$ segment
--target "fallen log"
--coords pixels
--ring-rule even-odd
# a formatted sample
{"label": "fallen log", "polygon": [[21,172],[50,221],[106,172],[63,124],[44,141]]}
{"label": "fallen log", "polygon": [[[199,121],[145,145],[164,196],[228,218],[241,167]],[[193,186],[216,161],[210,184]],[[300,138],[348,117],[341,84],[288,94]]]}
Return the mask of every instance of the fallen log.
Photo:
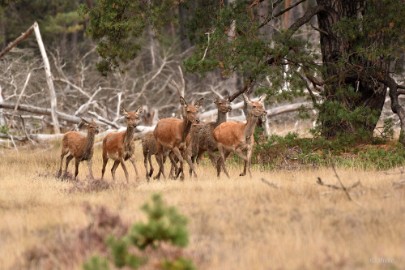
{"label": "fallen log", "polygon": [[[19,111],[29,112],[31,113],[51,116],[51,109],[47,108],[43,108],[30,105],[14,104],[15,103],[4,102],[0,102],[0,108],[9,109],[10,109],[14,110],[15,108]],[[70,115],[62,112],[56,111],[58,118],[71,123],[78,124],[81,122],[81,118],[76,116]],[[112,122],[107,122],[104,120],[96,120],[96,123],[102,125],[106,125],[110,126],[114,128],[120,128],[122,127]]]}

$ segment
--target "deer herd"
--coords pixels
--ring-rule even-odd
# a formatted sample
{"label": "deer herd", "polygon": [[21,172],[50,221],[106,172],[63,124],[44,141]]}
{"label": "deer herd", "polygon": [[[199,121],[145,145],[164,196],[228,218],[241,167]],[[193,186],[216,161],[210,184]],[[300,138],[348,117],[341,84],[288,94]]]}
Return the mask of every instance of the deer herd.
{"label": "deer herd", "polygon": [[[254,143],[253,133],[260,117],[264,121],[266,117],[264,105],[265,94],[256,101],[252,101],[244,93],[243,95],[247,108],[247,115],[246,122],[227,121],[227,113],[232,110],[229,97],[217,98],[214,102],[218,110],[216,122],[199,123],[198,114],[203,102],[202,98],[190,104],[181,96],[180,101],[182,119],[174,118],[164,118],[159,120],[153,132],[146,133],[142,139],[142,147],[147,181],[153,176],[152,156],[155,156],[159,169],[154,179],[159,179],[162,175],[166,179],[164,163],[169,158],[171,165],[169,177],[175,179],[179,177],[183,180],[185,176],[183,167],[184,161],[188,163],[190,176],[197,177],[195,165],[199,163],[202,156],[206,151],[211,162],[216,168],[218,178],[222,170],[229,179],[229,175],[226,165],[226,160],[231,153],[237,154],[244,162],[244,168],[239,176],[245,176],[247,171],[251,178],[251,160]],[[113,180],[115,180],[116,169],[121,165],[128,184],[129,176],[125,163],[128,159],[134,168],[137,181],[139,176],[135,160],[135,130],[142,120],[142,107],[134,111],[129,112],[123,109],[122,114],[126,119],[127,127],[125,131],[109,133],[103,140],[102,147],[102,166],[101,179],[104,178],[105,170],[109,159],[113,160],[111,171]],[[87,161],[90,179],[94,179],[92,169],[92,160],[95,136],[99,131],[98,125],[93,121],[88,121],[82,118],[79,126],[87,127],[87,137],[78,131],[70,131],[64,134],[62,141],[62,147],[60,164],[57,176],[62,177],[63,158],[67,155],[65,163],[64,175],[66,175],[70,161],[75,157],[75,170],[74,177],[77,178],[80,161]]]}

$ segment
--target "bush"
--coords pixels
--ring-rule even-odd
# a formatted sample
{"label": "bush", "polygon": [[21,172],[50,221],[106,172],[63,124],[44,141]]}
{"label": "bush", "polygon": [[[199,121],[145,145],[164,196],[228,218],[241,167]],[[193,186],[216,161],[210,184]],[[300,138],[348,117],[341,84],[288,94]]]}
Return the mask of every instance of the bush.
{"label": "bush", "polygon": [[289,133],[284,137],[272,135],[265,143],[255,145],[255,152],[253,156],[253,162],[263,165],[268,168],[288,168],[300,166],[309,166],[313,167],[328,166],[333,162],[336,166],[366,169],[388,169],[405,164],[405,148],[399,143],[395,143],[388,141],[381,137],[377,137],[373,138],[367,143],[360,141],[354,136],[349,135],[337,137],[333,140],[328,140],[321,137],[317,138],[299,138],[297,133]]}
{"label": "bush", "polygon": [[[148,261],[147,253],[151,250],[156,250],[167,244],[176,247],[182,248],[188,245],[188,233],[186,227],[187,219],[177,212],[176,208],[166,206],[163,202],[161,196],[156,194],[152,198],[152,202],[144,205],[142,209],[146,214],[148,219],[146,223],[139,222],[134,224],[127,234],[120,238],[110,236],[107,241],[110,251],[110,255],[106,258],[98,256],[94,256],[87,261],[82,267],[86,270],[106,270],[113,266],[117,268],[121,268],[126,267],[132,269],[137,269]],[[170,258],[165,258],[159,263],[160,269],[173,270],[191,270],[195,269],[193,262],[182,257],[178,252],[173,252],[176,254]],[[170,254],[166,251],[165,254]]]}

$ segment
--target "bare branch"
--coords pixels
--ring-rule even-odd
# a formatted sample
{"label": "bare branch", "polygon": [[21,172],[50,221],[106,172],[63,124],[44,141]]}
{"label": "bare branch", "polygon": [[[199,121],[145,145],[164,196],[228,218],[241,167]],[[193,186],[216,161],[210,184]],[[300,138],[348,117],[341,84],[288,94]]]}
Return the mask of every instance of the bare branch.
{"label": "bare branch", "polygon": [[280,16],[287,12],[293,8],[306,1],[308,0],[301,0],[297,2],[288,7],[273,15],[273,14],[268,16],[263,23],[260,24],[258,28],[260,28],[264,26],[271,21],[271,20]]}
{"label": "bare branch", "polygon": [[13,42],[9,43],[9,45],[0,52],[0,58],[1,58],[8,52],[22,41],[29,37],[32,33],[34,30],[34,25],[32,25],[32,26],[28,28],[26,32],[22,33],[19,37],[14,40]]}

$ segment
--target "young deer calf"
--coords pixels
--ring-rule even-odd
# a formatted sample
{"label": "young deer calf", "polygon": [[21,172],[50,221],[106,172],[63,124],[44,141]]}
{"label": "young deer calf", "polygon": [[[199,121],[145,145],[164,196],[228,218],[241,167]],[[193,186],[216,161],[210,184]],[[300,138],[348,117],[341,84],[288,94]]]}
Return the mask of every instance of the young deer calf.
{"label": "young deer calf", "polygon": [[[264,108],[263,100],[265,99],[266,95],[261,96],[258,101],[252,101],[244,94],[243,94],[247,107],[248,114],[246,123],[230,121],[231,122],[224,122],[214,129],[213,134],[214,139],[216,140],[221,157],[217,163],[217,175],[220,176],[221,166],[223,169],[225,174],[229,177],[229,175],[226,169],[225,164],[226,159],[231,152],[233,152],[240,156],[245,162],[243,171],[240,176],[246,175],[246,168],[251,176],[250,165],[251,167],[251,159],[254,141],[254,137],[253,134],[259,117],[266,118],[266,112]],[[246,149],[246,155],[242,152]]]}
{"label": "young deer calf", "polygon": [[[157,146],[157,142],[152,131],[148,133],[143,136],[142,141],[142,147],[144,159],[144,165],[146,173],[146,177],[149,181],[150,178],[153,174],[154,170],[151,158],[154,154],[156,159],[159,165],[159,158]],[[177,166],[176,164],[177,160],[175,156],[171,151],[167,153],[169,151],[165,151],[163,159],[163,163],[165,163],[166,157],[168,154],[170,159],[172,164],[171,166],[171,170],[169,176],[171,178],[175,178],[175,174],[177,170]],[[149,162],[149,166],[150,168],[148,172],[148,161]]]}
{"label": "young deer calf", "polygon": [[82,118],[82,122],[78,125],[87,127],[87,136],[85,136],[79,132],[75,131],[70,131],[64,134],[62,141],[62,146],[60,166],[57,176],[60,177],[62,174],[62,165],[64,157],[69,154],[66,159],[65,174],[67,173],[68,166],[70,161],[75,157],[75,179],[77,178],[78,172],[79,163],[87,159],[89,172],[91,179],[94,179],[92,172],[92,161],[94,141],[95,136],[99,131],[97,124],[93,121],[89,122]]}
{"label": "young deer calf", "polygon": [[126,118],[127,122],[127,127],[126,131],[117,132],[111,133],[106,136],[103,141],[103,158],[102,175],[101,179],[103,179],[105,171],[106,166],[109,159],[115,160],[111,170],[113,180],[115,180],[115,171],[120,163],[124,171],[127,183],[128,183],[128,173],[124,161],[130,160],[134,168],[136,175],[136,179],[138,179],[138,173],[133,155],[134,153],[134,134],[136,126],[141,122],[141,118],[142,108],[140,108],[136,111],[132,112],[128,112],[123,109],[122,112]]}
{"label": "young deer calf", "polygon": [[202,103],[203,97],[194,104],[188,104],[183,97],[180,97],[180,102],[182,106],[182,113],[183,119],[169,118],[161,119],[157,124],[154,133],[157,143],[157,149],[159,157],[158,159],[159,165],[159,171],[156,177],[159,180],[161,173],[165,177],[164,173],[163,156],[166,149],[172,151],[178,159],[180,164],[176,177],[181,173],[181,179],[184,179],[183,164],[185,158],[195,176],[197,176],[195,169],[191,161],[191,156],[186,149],[186,138],[189,134],[192,124],[196,123],[198,119],[198,111]]}
{"label": "young deer calf", "polygon": [[218,110],[216,122],[212,122],[204,124],[193,125],[190,132],[191,138],[190,136],[191,141],[189,147],[192,147],[191,154],[191,159],[193,163],[197,162],[198,163],[204,153],[207,152],[212,163],[216,165],[216,158],[214,152],[218,150],[216,141],[213,136],[213,130],[219,125],[227,120],[227,113],[232,110],[230,102],[228,97],[223,98],[217,98],[214,102]]}

